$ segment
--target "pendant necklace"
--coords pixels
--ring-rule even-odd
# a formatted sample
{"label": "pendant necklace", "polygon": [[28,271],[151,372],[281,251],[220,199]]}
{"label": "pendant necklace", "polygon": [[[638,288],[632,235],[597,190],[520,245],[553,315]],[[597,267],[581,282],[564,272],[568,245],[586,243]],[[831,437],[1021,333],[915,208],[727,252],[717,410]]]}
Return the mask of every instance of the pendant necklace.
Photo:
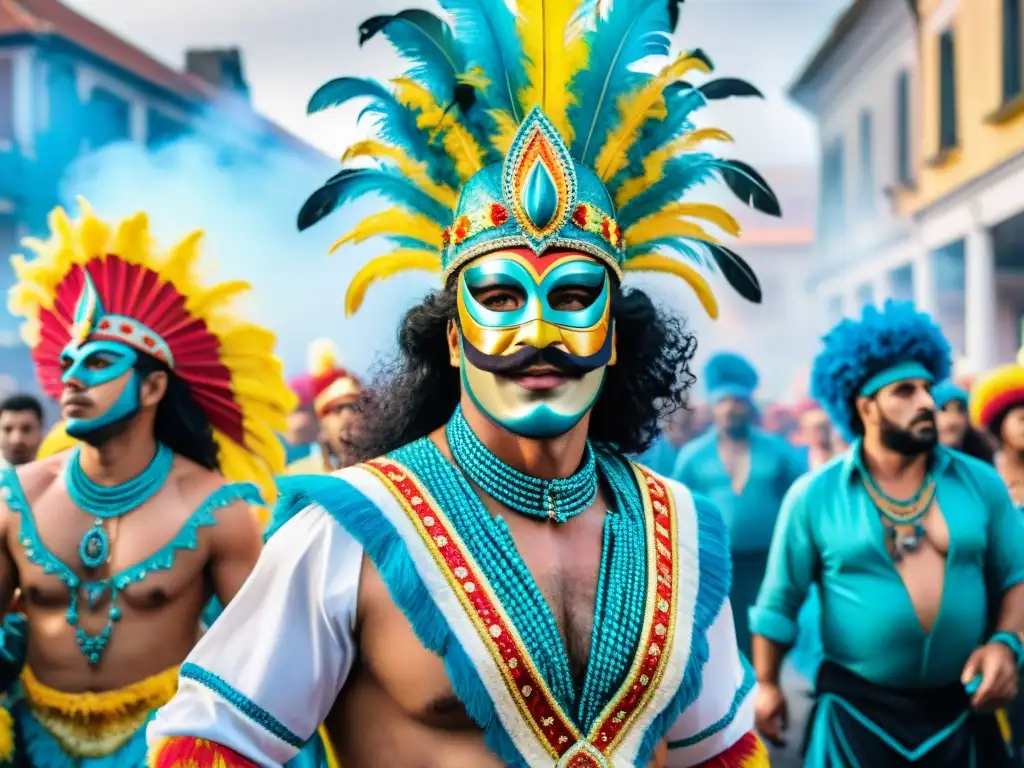
{"label": "pendant necklace", "polygon": [[89,570],[95,570],[110,560],[110,538],[105,528],[105,521],[121,517],[139,507],[155,495],[166,482],[174,461],[174,451],[162,444],[158,444],[155,456],[143,472],[134,478],[115,486],[102,486],[91,480],[82,469],[80,461],[80,447],[76,448],[65,466],[64,481],[70,497],[75,504],[94,519],[94,524],[83,536],[79,545],[79,557],[83,566]]}
{"label": "pendant necklace", "polygon": [[[870,474],[862,468],[861,473],[867,493],[883,517],[883,524],[886,530],[888,547],[894,560],[898,562],[905,556],[919,550],[927,535],[922,520],[933,504],[936,494],[936,485],[934,477],[929,473],[920,488],[911,498],[904,500],[896,499],[886,494],[878,485]],[[911,527],[913,532],[905,534],[900,532],[897,526]]]}

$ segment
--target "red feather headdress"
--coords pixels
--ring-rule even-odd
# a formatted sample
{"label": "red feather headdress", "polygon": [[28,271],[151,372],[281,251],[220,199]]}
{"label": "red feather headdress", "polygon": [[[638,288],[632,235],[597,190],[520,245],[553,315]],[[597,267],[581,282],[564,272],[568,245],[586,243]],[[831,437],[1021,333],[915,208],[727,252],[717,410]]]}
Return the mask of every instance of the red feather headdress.
{"label": "red feather headdress", "polygon": [[49,396],[58,398],[62,392],[60,354],[69,341],[102,338],[119,341],[163,360],[187,385],[209,420],[219,447],[222,473],[230,480],[256,482],[270,499],[275,495],[273,477],[284,469],[284,450],[276,433],[284,433],[287,413],[294,407],[295,397],[284,382],[281,363],[273,354],[275,339],[271,332],[228,315],[225,306],[251,286],[240,280],[202,288],[194,271],[202,232],[194,232],[163,254],[150,235],[147,217],[142,212],[112,228],[97,218],[82,199],[82,219],[75,224],[61,207],[50,213],[51,237],[45,241],[29,239],[24,243],[38,255],[30,262],[18,256],[11,259],[19,282],[10,290],[10,311],[27,319],[22,333],[31,348],[40,384]]}

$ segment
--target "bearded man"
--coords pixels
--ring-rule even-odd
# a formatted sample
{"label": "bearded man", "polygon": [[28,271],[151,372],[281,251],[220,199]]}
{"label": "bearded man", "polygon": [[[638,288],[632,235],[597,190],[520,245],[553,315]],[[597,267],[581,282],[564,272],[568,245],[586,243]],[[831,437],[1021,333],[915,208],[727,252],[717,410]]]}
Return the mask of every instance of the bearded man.
{"label": "bearded man", "polygon": [[[342,720],[331,734],[344,768],[539,766],[764,766],[765,748],[750,731],[752,684],[735,645],[729,590],[727,533],[715,505],[627,460],[654,440],[661,415],[681,406],[694,342],[644,294],[620,286],[625,270],[658,270],[686,276],[712,311],[716,306],[702,275],[655,250],[668,243],[686,252],[698,227],[678,217],[699,214],[731,228],[735,222],[712,206],[684,205],[678,198],[692,184],[721,172],[742,198],[778,212],[775,198],[750,167],[696,152],[677,158],[692,110],[708,99],[680,79],[686,70],[710,68],[700,51],[670,59],[660,76],[633,64],[644,56],[667,55],[676,3],[653,3],[641,18],[627,2],[600,9],[542,0],[518,17],[503,3],[458,4],[458,36],[440,18],[421,10],[374,18],[360,28],[365,40],[383,31],[415,62],[395,96],[377,84],[344,77],[321,88],[313,108],[370,95],[385,144],[370,142],[350,151],[387,158],[382,168],[345,168],[312,196],[299,216],[303,226],[374,188],[398,206],[364,221],[341,243],[384,234],[402,245],[357,273],[345,301],[355,311],[371,282],[401,269],[439,269],[442,288],[408,313],[398,334],[401,357],[393,377],[371,389],[363,413],[364,463],[321,477],[285,478],[281,483],[291,517],[270,539],[253,577],[183,667],[180,692],[149,727],[155,766],[278,765],[293,756],[338,699]],[[407,32],[415,26],[449,49],[438,65],[422,66],[423,46]],[[619,122],[625,101],[654,98],[664,109],[638,108],[641,131]],[[757,299],[751,271],[730,251],[726,275]],[[701,248],[727,258],[710,236]]]}
{"label": "bearded man", "polygon": [[931,386],[949,375],[951,349],[935,324],[909,303],[887,302],[882,309],[868,307],[860,320],[843,320],[824,337],[824,348],[814,361],[811,390],[851,446],[847,452],[797,481],[785,499],[771,547],[766,577],[750,620],[755,634],[754,661],[760,687],[756,706],[758,728],[770,741],[781,742],[787,706],[778,684],[781,659],[797,636],[796,616],[812,583],[820,586],[823,660],[818,676],[816,709],[809,731],[806,758],[808,767],[1005,766],[1011,764],[994,712],[1014,699],[1024,655],[1024,523],[992,466],[939,444]]}
{"label": "bearded man", "polygon": [[[13,260],[18,281],[11,291],[11,308],[27,320],[24,329],[44,391],[60,401],[63,421],[47,440],[38,461],[6,470],[0,478],[0,533],[0,601],[7,605],[17,587],[27,623],[27,666],[8,692],[16,731],[14,765],[42,768],[76,765],[142,766],[146,761],[145,724],[174,693],[180,664],[200,636],[200,613],[212,595],[229,602],[248,576],[261,550],[259,521],[250,507],[275,491],[273,477],[283,469],[284,451],[276,436],[294,402],[273,352],[274,335],[228,314],[226,301],[247,287],[243,282],[201,288],[194,272],[200,233],[194,233],[166,252],[158,251],[143,213],[112,227],[97,218],[82,201],[82,218],[74,223],[61,208],[51,213],[51,236],[46,242],[30,241],[37,258]],[[10,638],[4,637],[4,664],[9,661]]]}

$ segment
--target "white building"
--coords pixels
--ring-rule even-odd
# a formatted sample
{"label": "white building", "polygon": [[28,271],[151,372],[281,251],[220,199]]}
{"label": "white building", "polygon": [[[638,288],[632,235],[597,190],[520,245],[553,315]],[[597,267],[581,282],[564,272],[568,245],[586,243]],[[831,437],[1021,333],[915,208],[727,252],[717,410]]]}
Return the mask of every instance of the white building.
{"label": "white building", "polygon": [[1024,312],[1024,4],[1020,0],[992,3],[973,0],[855,0],[791,88],[791,96],[818,119],[821,144],[822,189],[816,247],[820,264],[810,286],[817,302],[832,321],[888,296],[914,299],[918,306],[934,315],[967,369],[977,371],[1013,359],[1021,343]]}
{"label": "white building", "polygon": [[821,152],[818,224],[815,246],[817,268],[812,271],[809,287],[828,323],[859,312],[864,305],[882,302],[886,297],[915,298],[913,267],[908,258],[907,241],[913,237],[913,224],[898,214],[893,190],[912,179],[915,129],[914,92],[917,87],[916,23],[909,5],[901,0],[855,0],[790,89],[790,96],[815,117],[819,127]]}

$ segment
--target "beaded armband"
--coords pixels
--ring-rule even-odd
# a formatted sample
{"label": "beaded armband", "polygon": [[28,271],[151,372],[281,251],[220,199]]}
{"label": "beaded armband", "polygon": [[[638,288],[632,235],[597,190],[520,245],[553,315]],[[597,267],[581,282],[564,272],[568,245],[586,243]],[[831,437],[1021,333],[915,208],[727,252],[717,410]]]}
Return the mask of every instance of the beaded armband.
{"label": "beaded armband", "polygon": [[1005,631],[1001,631],[996,633],[989,639],[989,643],[999,643],[1008,647],[1014,655],[1018,669],[1024,668],[1024,641],[1022,641],[1022,634]]}

